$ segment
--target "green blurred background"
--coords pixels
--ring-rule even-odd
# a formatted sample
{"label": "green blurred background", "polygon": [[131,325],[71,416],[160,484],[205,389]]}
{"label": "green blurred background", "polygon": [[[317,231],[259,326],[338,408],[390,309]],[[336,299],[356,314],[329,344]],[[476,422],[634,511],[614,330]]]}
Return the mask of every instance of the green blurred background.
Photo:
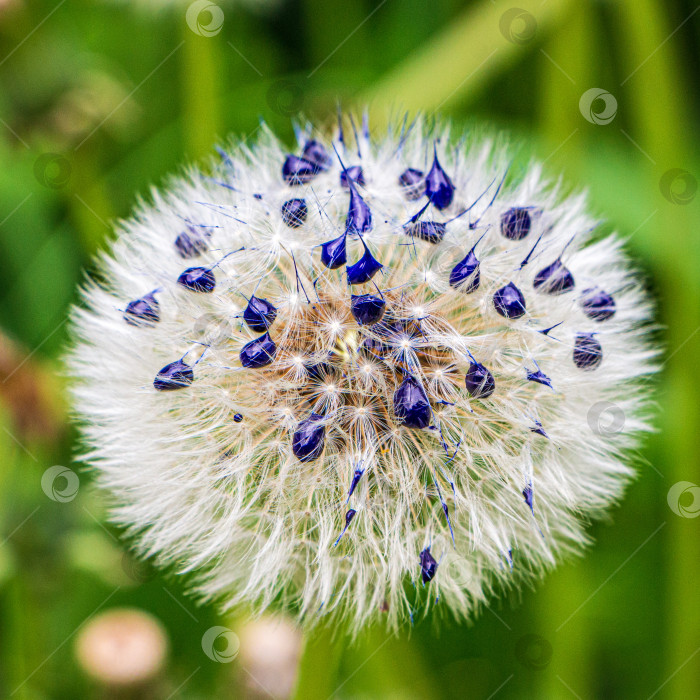
{"label": "green blurred background", "polygon": [[[290,691],[274,686],[281,653],[263,645],[272,669],[265,684],[247,646],[257,644],[243,615],[220,617],[215,609],[196,607],[178,583],[132,560],[119,533],[107,524],[101,497],[73,458],[77,442],[68,422],[60,366],[67,311],[95,252],[110,239],[112,221],[128,215],[140,194],[185,163],[201,160],[230,133],[253,139],[262,119],[291,142],[293,119],[303,115],[330,123],[337,103],[350,108],[369,104],[373,127],[381,130],[392,110],[443,114],[459,125],[482,121],[511,132],[553,174],[589,191],[592,208],[624,235],[657,302],[664,364],[656,389],[659,429],[633,458],[640,473],[622,505],[591,530],[596,542],[584,558],[563,564],[538,587],[494,601],[472,626],[458,625],[446,615],[433,614],[396,639],[371,629],[354,646],[323,631],[305,641],[297,698],[700,698],[700,510],[693,504],[698,473],[700,342],[699,154],[700,5],[686,0],[479,0],[279,0],[275,3],[217,1],[219,5],[117,0],[0,0],[0,571],[0,698],[228,698],[287,697]],[[87,673],[74,648],[100,612],[127,606],[148,612],[161,621],[169,646],[164,666],[147,684],[120,689]],[[231,663],[220,663],[203,651],[202,636],[216,624],[235,631],[241,649]],[[679,481],[691,482],[680,498],[667,493]]]}

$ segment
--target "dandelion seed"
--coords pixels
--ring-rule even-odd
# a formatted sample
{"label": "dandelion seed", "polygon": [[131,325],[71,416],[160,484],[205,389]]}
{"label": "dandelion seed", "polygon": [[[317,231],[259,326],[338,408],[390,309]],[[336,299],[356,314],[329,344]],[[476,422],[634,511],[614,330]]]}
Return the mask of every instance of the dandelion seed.
{"label": "dandelion seed", "polygon": [[[648,423],[648,375],[655,370],[655,353],[646,334],[651,309],[616,236],[591,238],[594,224],[581,197],[565,198],[534,169],[508,178],[509,153],[475,139],[451,142],[439,127],[431,131],[421,121],[373,141],[366,121],[332,141],[306,127],[300,130],[298,146],[288,151],[264,128],[257,144],[226,149],[208,174],[193,172],[122,225],[96,281],[88,285],[73,318],[74,347],[69,358],[76,406],[91,464],[115,505],[113,516],[141,550],[165,567],[188,573],[198,597],[261,610],[284,601],[308,625],[344,618],[355,633],[379,618],[395,629],[413,616],[415,606],[436,603],[459,617],[471,618],[489,590],[535,577],[587,542],[586,523],[619,497],[632,473],[624,458]],[[620,405],[634,431],[593,431],[586,417],[597,401]],[[454,550],[464,568],[457,577],[430,553]],[[202,319],[215,324],[220,342],[202,343]],[[410,604],[411,586],[419,578],[431,591]],[[542,255],[566,249],[566,262],[543,260]],[[426,154],[434,156],[428,174],[409,165],[425,163]],[[198,262],[183,271],[183,258]]]}

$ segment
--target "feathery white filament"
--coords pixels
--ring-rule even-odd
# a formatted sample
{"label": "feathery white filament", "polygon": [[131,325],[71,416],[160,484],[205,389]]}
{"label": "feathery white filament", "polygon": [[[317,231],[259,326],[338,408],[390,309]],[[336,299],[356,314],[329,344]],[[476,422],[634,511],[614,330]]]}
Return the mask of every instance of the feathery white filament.
{"label": "feathery white filament", "polygon": [[[311,624],[326,615],[347,616],[354,630],[383,615],[394,628],[421,602],[436,601],[461,616],[470,616],[495,584],[535,576],[587,542],[582,526],[620,496],[631,473],[622,458],[644,429],[648,397],[641,381],[654,367],[644,328],[651,310],[615,236],[591,240],[594,225],[581,196],[562,197],[534,165],[520,176],[507,175],[507,153],[490,142],[450,141],[447,133],[431,133],[420,124],[373,141],[364,130],[351,145],[339,136],[325,148],[302,133],[299,142],[310,160],[294,161],[292,170],[312,166],[305,176],[282,178],[287,153],[267,131],[253,147],[237,146],[209,176],[196,171],[174,181],[121,227],[112,251],[102,257],[104,283],[88,285],[73,324],[78,340],[70,358],[76,404],[99,483],[114,496],[114,518],[136,535],[142,553],[183,571],[196,571],[200,596],[261,609],[277,601],[294,608]],[[266,337],[242,317],[253,296],[276,311],[267,331],[275,349],[257,369],[240,360],[244,345]],[[361,326],[352,313],[352,295],[369,295],[385,303],[380,322]],[[424,428],[396,413],[403,381],[415,383]],[[194,376],[158,392],[153,381],[164,366],[181,359]],[[523,315],[499,312],[495,299],[510,282],[526,301]],[[331,269],[322,263],[322,244],[341,238],[346,243],[347,263]],[[368,282],[352,284],[353,267],[366,251],[383,266]],[[609,403],[624,415],[624,429],[602,429],[590,416]],[[479,271],[452,285],[449,275],[473,248]],[[596,314],[588,289],[602,290],[614,300],[614,313]],[[185,268],[204,268],[204,289],[177,283]],[[304,199],[306,217],[283,215],[283,207],[293,199]],[[308,426],[308,453],[291,448],[302,425]],[[421,171],[413,191],[399,182],[408,167]],[[438,157],[447,180],[426,186]],[[493,393],[468,381],[490,371]],[[127,303],[146,297],[146,303],[125,322]],[[446,225],[411,237],[420,223]]]}

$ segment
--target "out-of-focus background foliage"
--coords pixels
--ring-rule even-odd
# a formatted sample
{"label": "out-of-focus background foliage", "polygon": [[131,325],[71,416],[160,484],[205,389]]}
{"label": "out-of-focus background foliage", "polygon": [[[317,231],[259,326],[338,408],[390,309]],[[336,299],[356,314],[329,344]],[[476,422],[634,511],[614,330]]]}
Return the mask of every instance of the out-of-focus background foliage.
{"label": "out-of-focus background foliage", "polygon": [[[175,698],[288,697],[300,641],[292,628],[251,627],[242,616],[219,617],[215,609],[197,608],[174,581],[131,559],[119,533],[107,524],[102,500],[72,457],[76,440],[67,418],[60,364],[67,310],[94,253],[109,240],[114,219],[128,215],[138,196],[184,162],[200,160],[230,132],[253,139],[262,118],[288,140],[299,114],[330,120],[339,101],[345,108],[369,103],[373,126],[380,130],[391,109],[443,114],[459,125],[481,120],[510,131],[554,174],[590,191],[592,207],[625,236],[658,303],[659,337],[667,348],[658,388],[658,431],[635,458],[640,473],[623,504],[590,531],[597,542],[584,558],[563,565],[535,589],[494,602],[470,628],[434,614],[397,639],[372,629],[353,647],[322,633],[306,643],[297,693],[299,698],[700,698],[700,497],[697,504],[700,352],[699,147],[700,5],[690,0],[299,0],[175,3],[140,0],[0,0],[0,698]],[[119,688],[98,664],[111,653],[123,662],[126,677],[155,657],[146,681]],[[215,625],[233,630],[241,644],[225,632],[207,648],[202,638]],[[118,611],[126,606],[154,616],[136,622]],[[117,621],[99,616],[117,608]]]}

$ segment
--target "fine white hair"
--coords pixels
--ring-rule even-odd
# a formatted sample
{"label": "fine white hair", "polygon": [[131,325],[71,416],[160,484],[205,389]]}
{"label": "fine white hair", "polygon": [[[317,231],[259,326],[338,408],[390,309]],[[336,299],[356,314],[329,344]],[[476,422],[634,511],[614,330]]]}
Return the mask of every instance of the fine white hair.
{"label": "fine white hair", "polygon": [[[266,128],[254,145],[233,144],[207,174],[194,169],[168,183],[123,224],[72,318],[75,341],[69,360],[75,404],[86,446],[84,459],[111,498],[113,519],[134,537],[140,553],[173,570],[191,573],[198,596],[258,610],[283,604],[309,624],[342,617],[353,631],[381,617],[393,628],[435,604],[459,617],[470,618],[493,588],[536,577],[588,542],[584,526],[620,497],[631,476],[629,453],[648,424],[648,375],[655,370],[655,352],[648,339],[651,307],[616,235],[600,235],[581,195],[563,195],[561,186],[545,179],[539,166],[509,167],[509,149],[486,138],[450,136],[444,124],[429,128],[420,120],[373,138],[365,127],[338,129],[330,141],[308,128],[298,130],[299,148],[291,155]],[[383,318],[372,324],[372,311],[382,305]],[[374,260],[383,266],[367,279]]]}

